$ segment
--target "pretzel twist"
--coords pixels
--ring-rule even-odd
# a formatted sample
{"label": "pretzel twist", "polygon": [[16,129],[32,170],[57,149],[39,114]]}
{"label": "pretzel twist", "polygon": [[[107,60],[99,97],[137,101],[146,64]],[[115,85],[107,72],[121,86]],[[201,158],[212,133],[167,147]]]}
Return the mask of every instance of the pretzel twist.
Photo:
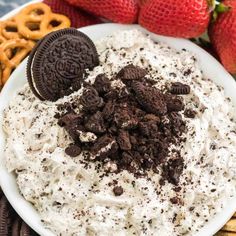
{"label": "pretzel twist", "polygon": [[[22,61],[32,49],[34,46],[34,42],[30,41],[27,41],[23,39],[14,39],[3,42],[0,47],[0,60],[1,64],[2,72],[1,84],[4,85],[9,77],[11,73]],[[8,55],[7,56],[7,51],[11,50],[13,56],[10,59]]]}
{"label": "pretzel twist", "polygon": [[16,22],[12,20],[7,20],[2,22],[1,23],[1,33],[4,38],[9,39],[14,39],[21,38],[23,37],[19,34],[18,30],[18,26]]}
{"label": "pretzel twist", "polygon": [[[16,21],[19,22],[18,26],[18,30],[20,34],[21,34],[26,38],[33,40],[39,40],[50,32],[65,28],[70,27],[70,22],[69,18],[63,15],[57,14],[52,13],[50,7],[49,8],[46,4],[40,3],[36,3],[28,6],[21,11],[16,17]],[[56,25],[52,24],[56,22]]]}

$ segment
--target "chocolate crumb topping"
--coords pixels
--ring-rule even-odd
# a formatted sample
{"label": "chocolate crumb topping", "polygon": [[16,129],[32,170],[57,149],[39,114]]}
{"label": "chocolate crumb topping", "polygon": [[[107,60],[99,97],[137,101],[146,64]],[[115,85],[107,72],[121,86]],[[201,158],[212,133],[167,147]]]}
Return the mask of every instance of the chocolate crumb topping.
{"label": "chocolate crumb topping", "polygon": [[142,83],[138,81],[134,81],[131,86],[136,96],[137,100],[145,111],[151,113],[158,115],[165,115],[167,111],[167,105],[166,107],[165,97],[163,93],[158,89],[151,87],[146,86]]}
{"label": "chocolate crumb topping", "polygon": [[88,131],[92,132],[96,134],[101,134],[105,132],[106,132],[106,128],[105,126],[103,117],[101,112],[99,111],[96,112],[96,113],[92,115],[89,118],[85,117],[88,119],[86,123],[85,124],[85,129]]}
{"label": "chocolate crumb topping", "polygon": [[180,199],[178,197],[174,197],[170,199],[171,203],[174,204],[180,204]]}
{"label": "chocolate crumb topping", "polygon": [[89,111],[93,112],[96,111],[103,106],[103,100],[99,95],[96,89],[94,88],[89,88],[84,91],[83,95],[80,100],[81,104],[82,104],[85,111]]}
{"label": "chocolate crumb topping", "polygon": [[193,118],[191,119],[195,118],[195,117],[197,113],[197,112],[191,109],[186,109],[184,113],[185,117],[189,118]]}
{"label": "chocolate crumb topping", "polygon": [[65,149],[66,154],[72,157],[76,157],[76,156],[80,155],[81,151],[81,148],[77,145],[72,145],[74,144],[71,145]]}
{"label": "chocolate crumb topping", "polygon": [[[99,162],[106,174],[113,172],[117,173],[123,170],[127,170],[136,176],[141,177],[147,174],[147,171],[151,169],[155,172],[161,167],[163,171],[161,183],[164,184],[166,180],[174,185],[178,185],[183,169],[183,160],[178,150],[173,150],[170,148],[174,145],[178,147],[185,140],[181,137],[186,130],[186,125],[182,118],[181,111],[185,108],[182,99],[175,94],[165,93],[146,82],[146,71],[141,68],[132,65],[128,65],[119,72],[116,77],[130,81],[125,83],[125,88],[112,88],[110,80],[103,73],[97,76],[94,84],[86,85],[85,89],[80,99],[80,103],[71,105],[68,111],[68,104],[59,104],[57,117],[59,125],[65,128],[68,133],[75,142],[66,149],[67,154],[73,158],[83,152],[90,153],[86,161]],[[114,193],[118,195],[123,193],[122,187],[114,187]],[[74,110],[82,104],[82,110],[78,115]],[[83,135],[83,142],[81,139],[81,131]],[[91,135],[86,138],[87,134]]]}
{"label": "chocolate crumb topping", "polygon": [[110,121],[108,120],[112,119],[112,115],[114,114],[115,109],[115,105],[110,99],[105,105],[102,111],[102,116],[103,114],[104,119]]}
{"label": "chocolate crumb topping", "polygon": [[190,206],[189,211],[194,211],[195,207],[191,207]]}
{"label": "chocolate crumb topping", "polygon": [[181,98],[179,97],[175,97],[167,96],[167,106],[168,112],[174,112],[172,111],[178,112],[184,109],[184,104]]}
{"label": "chocolate crumb topping", "polygon": [[170,92],[173,94],[180,95],[182,95],[180,94],[185,95],[190,93],[190,86],[179,82],[174,82],[176,83],[172,83],[170,90]]}
{"label": "chocolate crumb topping", "polygon": [[122,69],[121,69],[117,75],[117,79],[118,78],[125,82],[125,81],[134,80],[139,80],[146,76],[147,75],[147,71],[144,69],[133,65],[131,64],[126,66]]}
{"label": "chocolate crumb topping", "polygon": [[97,90],[99,94],[103,94],[109,92],[111,88],[110,80],[107,78],[105,74],[99,74],[96,78],[94,84],[95,89]]}
{"label": "chocolate crumb topping", "polygon": [[118,135],[117,139],[120,149],[126,151],[131,150],[132,146],[130,142],[130,139],[128,131],[122,130],[121,130]]}
{"label": "chocolate crumb topping", "polygon": [[124,191],[122,187],[121,186],[117,186],[113,188],[114,195],[117,196],[121,196],[122,195]]}
{"label": "chocolate crumb topping", "polygon": [[[109,135],[104,135],[103,137],[102,135],[92,147],[91,150],[92,154],[96,157],[100,157],[104,158],[116,152],[118,148],[118,146],[115,139],[112,137],[107,136]],[[109,146],[110,144],[110,148]]]}
{"label": "chocolate crumb topping", "polygon": [[61,127],[66,126],[68,126],[74,123],[80,123],[81,119],[81,115],[77,114],[71,112],[71,113],[66,114],[63,116],[59,118],[58,123]]}
{"label": "chocolate crumb topping", "polygon": [[164,165],[163,170],[163,175],[168,181],[169,182],[175,185],[177,185],[179,183],[179,179],[183,171],[183,169],[184,163],[182,158],[180,157],[177,159],[171,160]]}

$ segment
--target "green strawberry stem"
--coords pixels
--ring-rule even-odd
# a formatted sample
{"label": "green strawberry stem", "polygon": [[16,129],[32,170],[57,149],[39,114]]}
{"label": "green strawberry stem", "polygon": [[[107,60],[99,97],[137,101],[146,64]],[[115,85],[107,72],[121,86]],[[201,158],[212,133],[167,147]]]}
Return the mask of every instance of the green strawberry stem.
{"label": "green strawberry stem", "polygon": [[213,15],[212,17],[212,21],[215,22],[219,14],[224,13],[230,10],[230,8],[231,7],[227,6],[221,2],[217,1],[215,1],[215,5]]}
{"label": "green strawberry stem", "polygon": [[226,4],[220,3],[216,5],[215,10],[215,11],[219,13],[223,13],[229,11],[230,9],[230,7],[225,5]]}

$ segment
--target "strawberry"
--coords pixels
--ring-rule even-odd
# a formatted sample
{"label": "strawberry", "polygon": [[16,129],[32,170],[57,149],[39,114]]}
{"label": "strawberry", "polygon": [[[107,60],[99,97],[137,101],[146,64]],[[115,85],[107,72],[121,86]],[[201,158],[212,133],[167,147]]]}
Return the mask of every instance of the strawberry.
{"label": "strawberry", "polygon": [[202,34],[207,28],[209,23],[210,17],[210,8],[207,0],[151,0],[147,1],[142,1],[142,5],[139,16],[139,24],[151,31],[155,33],[164,35],[169,36],[179,37],[190,38],[196,37]]}
{"label": "strawberry", "polygon": [[44,0],[43,2],[51,7],[51,8],[54,13],[58,13],[63,14],[69,17],[71,21],[71,26],[77,28],[78,28],[99,23],[101,22],[98,18],[87,13],[82,10],[76,8],[72,6],[64,0]]}
{"label": "strawberry", "polygon": [[236,1],[234,0],[226,0],[221,3],[225,5],[223,6],[228,6],[230,7],[229,11],[224,12],[219,14],[218,17],[215,22],[212,23],[209,28],[209,36],[213,45],[219,56],[221,61],[224,66],[230,73],[235,74],[236,74]]}
{"label": "strawberry", "polygon": [[69,3],[73,5],[81,8],[87,11],[100,17],[102,17],[117,23],[132,23],[136,22],[138,14],[138,1],[136,0],[102,0],[104,1],[98,0],[67,0]]}
{"label": "strawberry", "polygon": [[149,0],[138,0],[139,5],[140,7],[148,1]]}

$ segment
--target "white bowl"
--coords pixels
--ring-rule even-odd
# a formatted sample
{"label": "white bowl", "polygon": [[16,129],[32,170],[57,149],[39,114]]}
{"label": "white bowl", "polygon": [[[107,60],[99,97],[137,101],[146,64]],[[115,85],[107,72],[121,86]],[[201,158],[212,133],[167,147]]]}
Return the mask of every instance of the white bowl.
{"label": "white bowl", "polygon": [[[236,84],[233,78],[223,67],[220,63],[205,51],[188,40],[166,37],[151,34],[151,37],[156,40],[164,42],[170,45],[170,46],[179,50],[184,48],[196,54],[196,56],[205,76],[210,78],[220,85],[224,87],[226,92],[226,95],[230,97],[236,106]],[[29,203],[21,196],[17,187],[15,176],[13,174],[9,174],[3,163],[4,156],[5,138],[2,128],[0,128],[0,183],[3,190],[9,201],[17,212],[24,220],[28,224],[38,233],[41,235],[48,236],[53,235],[53,233],[45,229],[41,222],[38,214],[30,203]],[[3,109],[8,105],[10,100],[16,93],[16,91],[26,83],[26,60],[24,60],[18,68],[14,72],[6,84],[0,95],[0,127],[2,127]],[[234,198],[228,200],[227,206],[218,214],[206,224],[196,236],[209,236],[215,233],[227,222],[236,210],[236,195]],[[135,25],[105,24],[98,25],[81,28],[80,31],[84,32],[93,40],[97,40],[118,30],[124,30],[136,28],[148,33],[148,32],[139,26]]]}

